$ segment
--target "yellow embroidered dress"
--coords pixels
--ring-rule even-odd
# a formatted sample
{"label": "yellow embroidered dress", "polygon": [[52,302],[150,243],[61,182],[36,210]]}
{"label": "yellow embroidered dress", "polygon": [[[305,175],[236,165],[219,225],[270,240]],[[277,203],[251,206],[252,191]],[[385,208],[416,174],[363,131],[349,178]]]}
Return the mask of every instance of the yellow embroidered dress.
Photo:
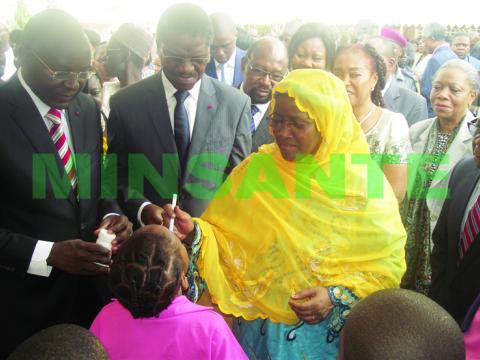
{"label": "yellow embroidered dress", "polygon": [[[247,353],[258,358],[300,358],[300,352],[310,359],[313,352],[323,351],[321,345],[330,342],[333,347],[318,358],[336,354],[337,333],[341,327],[344,315],[352,302],[380,289],[398,287],[405,269],[404,250],[406,236],[399,214],[396,198],[380,170],[370,159],[366,140],[353,114],[343,83],[331,74],[320,70],[295,70],[274,87],[270,113],[275,108],[275,96],[285,94],[294,99],[297,107],[313,121],[323,140],[316,153],[290,161],[284,160],[276,143],[263,146],[234,169],[200,219],[195,219],[201,234],[199,252],[196,257],[201,277],[205,280],[213,301],[223,312],[244,319],[235,324],[238,337]],[[315,286],[327,287],[335,307],[329,318],[317,325],[303,325],[310,335],[299,340],[299,320],[289,306],[288,301],[293,292]],[[286,350],[283,341],[294,336],[298,341],[299,346]]]}

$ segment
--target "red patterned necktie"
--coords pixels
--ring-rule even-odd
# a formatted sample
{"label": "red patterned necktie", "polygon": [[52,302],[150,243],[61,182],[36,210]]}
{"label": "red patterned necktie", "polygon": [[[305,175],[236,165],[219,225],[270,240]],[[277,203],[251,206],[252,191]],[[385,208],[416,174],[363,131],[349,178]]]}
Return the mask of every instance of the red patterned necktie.
{"label": "red patterned necktie", "polygon": [[50,127],[49,131],[56,148],[71,184],[73,190],[75,195],[77,195],[77,177],[76,177],[74,164],[65,134],[62,127],[61,118],[61,112],[57,109],[51,108],[45,117],[50,121]]}
{"label": "red patterned necktie", "polygon": [[459,257],[460,261],[463,258],[479,231],[480,225],[480,195],[473,206],[470,210],[468,214],[467,218],[460,241]]}

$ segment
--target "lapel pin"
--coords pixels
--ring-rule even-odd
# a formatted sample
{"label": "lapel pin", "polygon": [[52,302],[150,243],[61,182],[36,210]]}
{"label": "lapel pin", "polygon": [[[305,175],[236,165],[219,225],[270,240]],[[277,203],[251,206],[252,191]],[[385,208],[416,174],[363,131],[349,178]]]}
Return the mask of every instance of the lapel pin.
{"label": "lapel pin", "polygon": [[75,111],[74,114],[74,115],[78,117],[80,114],[80,112],[79,111]]}

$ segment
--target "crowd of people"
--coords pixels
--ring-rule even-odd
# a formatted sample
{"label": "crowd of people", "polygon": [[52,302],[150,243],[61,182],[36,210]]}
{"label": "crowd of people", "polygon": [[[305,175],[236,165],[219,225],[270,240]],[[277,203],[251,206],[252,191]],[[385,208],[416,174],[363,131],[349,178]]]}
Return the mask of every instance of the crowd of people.
{"label": "crowd of people", "polygon": [[[0,358],[34,358],[33,354],[74,359],[412,359],[480,359],[480,126],[477,115],[480,61],[475,56],[474,34],[458,33],[448,38],[443,24],[426,24],[421,38],[410,42],[400,31],[388,28],[341,43],[329,27],[318,23],[288,22],[281,34],[245,39],[232,18],[223,13],[206,14],[200,6],[184,3],[170,6],[160,17],[154,36],[132,22],[121,25],[107,41],[63,11],[51,9],[35,14],[21,31],[0,29],[0,51],[10,49],[14,70],[0,86],[0,161],[5,169],[1,172],[0,277],[5,290],[0,300],[5,332],[0,341]],[[109,249],[95,241],[104,232],[115,237]],[[0,58],[1,76],[8,58]]]}

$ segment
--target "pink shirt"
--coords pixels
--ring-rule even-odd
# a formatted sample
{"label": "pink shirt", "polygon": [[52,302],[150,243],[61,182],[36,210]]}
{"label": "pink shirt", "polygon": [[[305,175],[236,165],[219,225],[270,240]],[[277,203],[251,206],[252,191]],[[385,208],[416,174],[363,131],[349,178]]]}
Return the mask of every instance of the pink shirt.
{"label": "pink shirt", "polygon": [[172,359],[178,360],[207,359],[248,359],[224,319],[211,308],[198,305],[191,302],[184,296],[176,297],[170,306],[160,313],[158,317],[135,319],[131,316],[130,312],[116,300],[104,307],[97,316],[91,326],[90,330],[102,343],[112,360],[125,359],[139,360]]}
{"label": "pink shirt", "polygon": [[464,340],[466,352],[466,360],[480,360],[480,308],[479,308],[473,318],[469,328],[464,334]]}

